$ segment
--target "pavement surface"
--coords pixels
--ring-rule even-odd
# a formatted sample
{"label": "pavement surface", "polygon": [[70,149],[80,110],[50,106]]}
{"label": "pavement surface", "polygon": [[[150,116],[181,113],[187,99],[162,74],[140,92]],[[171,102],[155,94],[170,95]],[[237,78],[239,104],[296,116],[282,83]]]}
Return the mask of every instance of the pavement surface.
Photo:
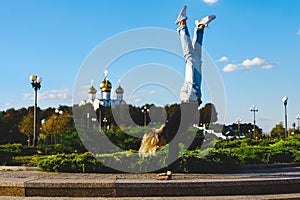
{"label": "pavement surface", "polygon": [[17,200],[24,199],[28,200],[47,199],[51,200],[72,199],[84,200],[91,199],[145,199],[159,199],[163,200],[176,199],[236,199],[300,199],[300,165],[279,165],[272,167],[261,167],[253,169],[249,168],[246,170],[235,173],[227,174],[173,174],[172,180],[160,181],[155,180],[156,174],[151,173],[139,174],[103,174],[57,173],[36,171],[37,168],[0,166],[0,200]]}
{"label": "pavement surface", "polygon": [[265,195],[252,195],[224,196],[209,196],[201,197],[197,196],[183,197],[121,197],[123,198],[109,197],[84,198],[66,197],[0,197],[0,200],[41,200],[39,199],[46,200],[141,200],[139,199],[148,200],[171,200],[175,199],[188,200],[280,200],[278,199],[283,200],[287,199],[292,200],[296,200],[300,199],[300,193],[296,193],[298,194],[287,194]]}

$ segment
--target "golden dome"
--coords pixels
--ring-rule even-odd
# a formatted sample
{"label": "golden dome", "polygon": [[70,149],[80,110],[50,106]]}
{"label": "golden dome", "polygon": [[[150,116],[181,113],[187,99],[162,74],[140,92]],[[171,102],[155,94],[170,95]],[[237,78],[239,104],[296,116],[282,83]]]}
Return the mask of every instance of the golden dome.
{"label": "golden dome", "polygon": [[97,90],[92,86],[88,89],[88,93],[91,94],[96,94],[97,92]]}
{"label": "golden dome", "polygon": [[124,89],[119,85],[120,86],[116,89],[115,93],[116,92],[117,94],[124,93]]}
{"label": "golden dome", "polygon": [[100,87],[101,91],[104,92],[110,92],[112,87],[112,85],[106,76],[105,79],[101,82]]}

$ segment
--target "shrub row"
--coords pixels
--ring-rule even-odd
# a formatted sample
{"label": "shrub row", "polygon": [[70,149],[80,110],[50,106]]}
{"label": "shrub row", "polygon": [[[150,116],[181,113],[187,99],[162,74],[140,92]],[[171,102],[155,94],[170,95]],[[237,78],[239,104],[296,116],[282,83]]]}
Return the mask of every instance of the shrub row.
{"label": "shrub row", "polygon": [[13,158],[16,158],[14,157],[27,156],[31,156],[37,153],[35,148],[31,147],[24,146],[21,144],[7,144],[5,145],[0,145],[0,165],[17,165],[22,164],[24,163],[19,161]]}
{"label": "shrub row", "polygon": [[[207,149],[203,151],[198,149],[194,150],[182,151],[178,160],[171,165],[172,170],[178,172],[200,173],[209,172],[230,172],[249,164],[264,164],[281,163],[300,162],[300,137],[295,137],[293,138],[278,140],[275,144],[273,141],[267,142],[246,140],[227,142],[220,141],[211,149]],[[141,172],[149,171],[149,169],[163,169],[166,167],[166,163],[168,152],[168,148],[167,146],[160,149],[155,157],[149,158],[145,158],[139,157],[137,153],[133,151],[129,151],[116,153],[94,155],[90,153],[78,154],[59,154],[51,156],[37,156],[32,160],[31,164],[37,166],[40,170],[47,171],[76,172],[115,172],[121,169],[120,171]],[[114,169],[112,169],[102,164],[103,162]]]}
{"label": "shrub row", "polygon": [[30,163],[31,166],[37,166],[39,170],[51,172],[83,172],[81,173],[88,172],[94,172],[99,171],[97,170],[104,166],[103,165],[95,159],[93,155],[92,154],[87,152],[88,153],[78,154],[59,154],[48,156],[39,156],[37,155],[33,157]]}
{"label": "shrub row", "polygon": [[[128,172],[145,172],[150,170],[148,169],[160,169],[165,167],[166,157],[166,146],[154,157],[146,157],[148,158],[139,157],[138,152],[134,151],[128,151],[108,154],[104,154],[94,155],[92,153],[88,152],[81,154],[71,153],[73,154],[59,154],[48,156],[44,156],[38,155],[34,156],[30,162],[30,166],[37,166],[39,170],[43,171],[56,172],[79,172],[83,173],[86,172],[103,173]],[[103,165],[104,162],[107,166]]]}

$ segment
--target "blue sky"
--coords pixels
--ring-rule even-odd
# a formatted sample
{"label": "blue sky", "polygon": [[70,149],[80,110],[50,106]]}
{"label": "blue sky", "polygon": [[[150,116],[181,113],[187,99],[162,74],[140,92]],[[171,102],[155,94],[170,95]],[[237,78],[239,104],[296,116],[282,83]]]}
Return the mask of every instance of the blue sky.
{"label": "blue sky", "polygon": [[[248,110],[254,103],[258,108],[256,122],[266,133],[278,123],[284,119],[284,108],[281,100],[284,95],[289,96],[288,107],[288,126],[297,121],[296,117],[300,112],[299,100],[300,96],[298,80],[300,72],[300,1],[294,0],[289,1],[281,0],[264,1],[254,0],[250,1],[230,0],[153,0],[149,1],[133,0],[129,1],[115,0],[74,0],[0,0],[0,68],[2,74],[0,88],[0,110],[5,110],[12,107],[16,108],[27,107],[33,105],[33,90],[30,85],[29,76],[35,74],[43,78],[42,87],[39,93],[39,106],[43,108],[54,107],[61,105],[72,105],[72,94],[75,80],[82,64],[95,47],[117,34],[129,30],[146,27],[156,27],[173,30],[177,28],[174,22],[182,6],[187,4],[188,26],[191,31],[194,26],[194,20],[214,13],[218,18],[205,30],[204,47],[217,67],[224,86],[226,97],[226,111],[225,120],[227,124],[235,122],[237,118],[241,118],[243,123],[253,122],[253,114]],[[171,56],[159,51],[145,51],[124,56],[115,63],[108,75],[115,88],[121,75],[131,70],[136,66],[153,62],[174,67],[179,74],[183,75],[183,60],[175,56]],[[163,89],[158,87],[144,86],[131,102],[139,105],[152,101],[158,104],[172,103],[177,101],[173,94],[163,96],[158,91]],[[211,101],[203,83],[204,91],[203,98],[204,104]],[[99,81],[104,78],[99,76],[95,81],[95,87],[99,90]]]}

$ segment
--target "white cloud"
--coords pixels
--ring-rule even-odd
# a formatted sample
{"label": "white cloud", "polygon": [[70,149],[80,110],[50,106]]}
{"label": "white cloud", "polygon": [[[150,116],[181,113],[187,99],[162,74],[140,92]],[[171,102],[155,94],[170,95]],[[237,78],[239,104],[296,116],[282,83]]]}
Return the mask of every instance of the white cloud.
{"label": "white cloud", "polygon": [[238,70],[238,65],[232,64],[227,64],[223,69],[224,72],[232,72]]}
{"label": "white cloud", "polygon": [[256,57],[252,59],[246,59],[239,64],[227,64],[223,69],[224,72],[231,72],[239,70],[248,70],[254,67],[261,67],[261,69],[267,70],[272,68],[273,66],[272,64],[265,60],[261,58],[257,57]]}
{"label": "white cloud", "polygon": [[[65,100],[70,99],[70,93],[68,89],[55,89],[57,90],[53,90],[41,92],[38,93],[38,99],[41,100]],[[26,100],[32,100],[33,98],[33,94],[31,93],[26,93],[23,95],[23,99]]]}
{"label": "white cloud", "polygon": [[227,56],[223,56],[216,61],[220,62],[225,62],[229,60]]}
{"label": "white cloud", "polygon": [[213,4],[218,2],[218,0],[203,0],[204,3]]}
{"label": "white cloud", "polygon": [[300,28],[297,33],[299,36],[300,34]]}
{"label": "white cloud", "polygon": [[66,89],[63,89],[59,90],[53,90],[44,92],[39,94],[39,99],[44,100],[64,100],[68,99],[69,93],[68,95],[68,90]]}
{"label": "white cloud", "polygon": [[260,58],[256,57],[255,58],[251,60],[249,59],[247,59],[242,62],[241,66],[248,67],[256,66],[265,64],[269,64],[264,60]]}
{"label": "white cloud", "polygon": [[271,69],[273,66],[270,64],[262,66],[262,69]]}

